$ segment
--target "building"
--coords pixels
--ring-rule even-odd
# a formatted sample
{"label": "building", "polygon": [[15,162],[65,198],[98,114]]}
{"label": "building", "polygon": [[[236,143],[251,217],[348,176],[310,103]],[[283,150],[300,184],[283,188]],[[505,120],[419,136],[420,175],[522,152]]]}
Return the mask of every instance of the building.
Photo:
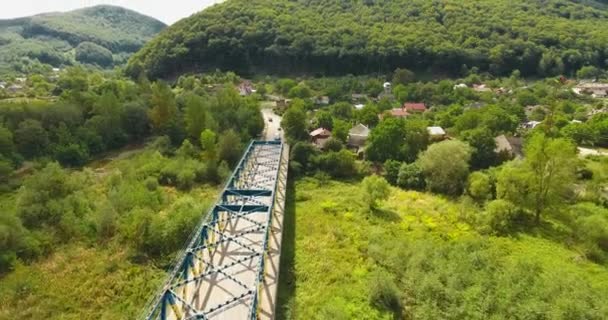
{"label": "building", "polygon": [[466,85],[467,84],[462,83],[454,85],[453,90],[468,88],[468,86]]}
{"label": "building", "polygon": [[364,108],[366,106],[363,104],[355,104],[354,107],[355,109],[360,110]]}
{"label": "building", "polygon": [[391,94],[392,92],[392,84],[389,82],[385,82],[383,85],[385,95],[386,94]]}
{"label": "building", "polygon": [[327,96],[322,96],[314,98],[313,102],[317,105],[329,105],[330,103],[330,98]]}
{"label": "building", "polygon": [[5,89],[7,85],[7,83],[2,81],[0,81],[0,89]]}
{"label": "building", "polygon": [[595,98],[604,98],[608,97],[608,83],[583,82],[579,84],[572,89],[574,93],[581,95],[586,94],[590,95]]}
{"label": "building", "polygon": [[484,84],[474,84],[473,86],[473,90],[477,92],[491,92],[492,90]]}
{"label": "building", "polygon": [[324,128],[319,128],[315,130],[314,130],[309,134],[311,141],[312,145],[313,144],[320,149],[324,149],[326,144],[331,138],[332,134],[331,131]]}
{"label": "building", "polygon": [[370,129],[366,126],[362,124],[358,124],[350,129],[348,136],[348,141],[347,146],[355,148],[360,148],[364,146],[368,138],[370,133]]}
{"label": "building", "polygon": [[16,93],[22,90],[23,90],[23,86],[15,84],[12,85],[6,88],[6,90],[12,93]]}
{"label": "building", "polygon": [[251,82],[252,81],[245,80],[240,83],[237,88],[238,91],[241,96],[248,96],[255,92],[255,91]]}
{"label": "building", "polygon": [[445,130],[441,127],[437,126],[431,126],[426,128],[429,134],[429,138],[432,140],[436,141],[445,139],[446,138],[446,134]]}
{"label": "building", "polygon": [[[392,116],[398,118],[405,118],[409,116],[410,115],[405,108],[401,107],[403,108],[395,108],[387,112]],[[381,117],[382,119],[382,114]]]}
{"label": "building", "polygon": [[522,138],[516,137],[508,137],[503,135],[494,138],[496,146],[494,151],[498,154],[500,159],[506,160],[516,158],[523,158],[523,142]]}
{"label": "building", "polygon": [[542,123],[538,121],[529,121],[521,125],[525,129],[533,129],[540,124]]}
{"label": "building", "polygon": [[426,111],[427,110],[427,106],[423,103],[409,102],[405,102],[407,103],[404,103],[402,108],[409,113],[422,113]]}
{"label": "building", "polygon": [[292,100],[290,99],[284,99],[282,98],[278,100],[277,99],[276,104],[277,108],[281,108],[284,109],[288,107],[291,103]]}
{"label": "building", "polygon": [[352,96],[351,97],[352,101],[356,102],[368,100],[368,96],[364,94],[360,94],[354,93],[350,95]]}

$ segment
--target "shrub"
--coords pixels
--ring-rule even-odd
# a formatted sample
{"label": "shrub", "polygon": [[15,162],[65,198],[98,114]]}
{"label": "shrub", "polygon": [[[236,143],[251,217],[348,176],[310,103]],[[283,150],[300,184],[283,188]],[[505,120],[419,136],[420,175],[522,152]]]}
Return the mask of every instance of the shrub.
{"label": "shrub", "polygon": [[400,314],[402,307],[398,288],[394,281],[388,273],[384,271],[375,271],[371,274],[369,282],[370,284],[369,298],[371,303],[378,308],[392,311],[397,314]]}
{"label": "shrub", "polygon": [[426,184],[423,174],[421,170],[416,163],[410,164],[402,164],[399,170],[399,173],[397,183],[398,186],[405,189],[422,190],[425,188]]}
{"label": "shrub", "polygon": [[158,179],[154,177],[148,177],[147,179],[146,177],[145,183],[144,181],[146,188],[150,191],[156,191],[158,187]]}
{"label": "shrub", "polygon": [[506,200],[499,199],[489,202],[486,206],[484,214],[484,221],[485,227],[489,228],[490,231],[497,234],[504,234],[510,231],[513,225],[513,223],[518,214],[518,208],[512,203]]}
{"label": "shrub", "polygon": [[377,206],[377,202],[381,200],[385,200],[389,197],[391,192],[389,183],[385,179],[381,177],[376,175],[366,177],[362,182],[362,184],[365,194],[366,200],[370,208],[374,208]]}
{"label": "shrub", "polygon": [[487,174],[480,172],[473,172],[468,179],[467,191],[470,196],[474,199],[479,202],[483,202],[492,198],[493,194],[492,190],[493,188],[491,178]]}

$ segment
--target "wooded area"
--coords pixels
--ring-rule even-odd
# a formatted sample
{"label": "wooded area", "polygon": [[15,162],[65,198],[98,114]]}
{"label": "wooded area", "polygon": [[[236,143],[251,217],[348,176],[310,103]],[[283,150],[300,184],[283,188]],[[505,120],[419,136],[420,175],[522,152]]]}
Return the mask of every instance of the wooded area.
{"label": "wooded area", "polygon": [[235,0],[221,3],[173,25],[144,47],[129,63],[128,73],[136,77],[143,71],[153,78],[166,77],[184,72],[218,68],[242,73],[271,72],[313,74],[360,74],[391,71],[398,67],[405,67],[417,71],[430,71],[454,75],[462,75],[472,68],[491,72],[495,75],[507,75],[518,69],[523,76],[548,76],[562,74],[572,74],[587,65],[606,67],[608,57],[608,16],[605,3],[597,1],[580,2],[557,0],[514,1],[500,0],[465,1],[381,0],[339,1]]}

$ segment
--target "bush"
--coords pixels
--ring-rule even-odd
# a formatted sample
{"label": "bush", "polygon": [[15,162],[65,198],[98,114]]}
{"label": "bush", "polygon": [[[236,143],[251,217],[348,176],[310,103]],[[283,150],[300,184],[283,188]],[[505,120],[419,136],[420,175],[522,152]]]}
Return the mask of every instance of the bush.
{"label": "bush", "polygon": [[385,177],[388,182],[393,185],[397,185],[397,183],[399,176],[399,172],[402,165],[402,163],[398,161],[394,160],[387,160],[384,164]]}
{"label": "bush", "polygon": [[486,206],[484,214],[484,225],[493,233],[500,234],[504,234],[509,232],[513,225],[513,223],[518,214],[518,208],[512,203],[506,200],[499,199],[489,202]]}
{"label": "bush", "polygon": [[144,183],[146,187],[149,191],[156,191],[159,185],[158,183],[158,179],[154,177],[147,177]]}
{"label": "bush", "polygon": [[391,192],[389,183],[385,179],[381,177],[376,175],[366,177],[362,182],[362,185],[365,193],[365,197],[368,204],[370,208],[376,208],[378,200],[385,200],[389,197]]}
{"label": "bush", "polygon": [[355,157],[351,152],[343,148],[340,152],[330,152],[320,155],[317,160],[319,165],[320,169],[325,171],[333,177],[338,178],[342,178],[351,177],[356,174]]}
{"label": "bush", "polygon": [[483,202],[492,198],[494,193],[492,191],[493,187],[491,179],[487,174],[480,172],[473,172],[468,179],[467,191],[470,196],[478,202]]}
{"label": "bush", "polygon": [[179,172],[177,176],[177,186],[179,189],[186,190],[191,188],[194,184],[196,176],[194,170],[188,168]]}
{"label": "bush", "polygon": [[399,170],[399,173],[397,183],[398,186],[405,189],[422,190],[425,188],[426,184],[423,174],[421,170],[416,163],[410,164],[402,164]]}
{"label": "bush", "polygon": [[371,274],[369,282],[370,284],[370,288],[369,295],[370,303],[378,308],[391,311],[397,314],[401,314],[402,306],[398,288],[394,281],[388,273],[384,271],[376,271]]}

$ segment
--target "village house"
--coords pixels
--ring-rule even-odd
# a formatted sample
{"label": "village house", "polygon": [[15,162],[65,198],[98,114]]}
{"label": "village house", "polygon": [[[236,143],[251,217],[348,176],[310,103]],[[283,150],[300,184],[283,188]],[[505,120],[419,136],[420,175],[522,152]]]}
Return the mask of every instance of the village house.
{"label": "village house", "polygon": [[525,129],[533,129],[540,124],[542,123],[538,121],[529,121],[524,123],[523,122],[522,127]]}
{"label": "village house", "polygon": [[446,138],[446,134],[445,130],[441,127],[437,126],[429,126],[431,127],[427,127],[427,132],[428,130],[430,140],[435,141],[440,141],[445,139]]}
{"label": "village house", "polygon": [[427,110],[427,106],[423,103],[409,102],[407,102],[403,104],[403,109],[409,113],[411,114],[414,113],[422,113],[426,111]]}
{"label": "village house", "polygon": [[392,92],[392,84],[390,82],[386,82],[383,84],[384,92],[384,93],[389,94],[393,93]]}
{"label": "village house", "polygon": [[0,89],[5,89],[7,85],[7,83],[3,81],[0,81]]}
{"label": "village house", "polygon": [[355,104],[354,107],[356,110],[360,110],[364,108],[366,106],[363,104]]}
{"label": "village house", "polygon": [[322,150],[325,148],[326,143],[330,140],[332,135],[331,131],[324,128],[319,128],[317,129],[312,131],[309,135],[310,135],[311,143],[317,147],[318,148]]}
{"label": "village house", "polygon": [[466,84],[462,83],[458,84],[457,84],[453,86],[453,90],[468,88],[468,86]]}
{"label": "village house", "polygon": [[484,84],[474,84],[473,86],[473,90],[477,92],[488,92],[492,91],[491,88],[488,87]]}
{"label": "village house", "polygon": [[496,146],[494,151],[498,154],[501,159],[506,160],[516,158],[523,158],[523,142],[522,138],[516,137],[508,137],[504,135],[501,135],[494,138]]}
{"label": "village house", "polygon": [[23,86],[16,84],[14,84],[6,88],[6,90],[13,94],[18,92],[22,90],[23,90]]}
{"label": "village house", "polygon": [[583,82],[573,88],[573,92],[579,95],[588,94],[595,98],[604,98],[608,97],[608,83]]}
{"label": "village house", "polygon": [[313,100],[314,104],[319,105],[329,105],[330,103],[330,98],[327,96],[318,96],[320,97],[315,97]]}
{"label": "village house", "polygon": [[292,100],[291,99],[287,99],[281,98],[275,102],[277,103],[276,104],[277,108],[285,109],[286,108],[290,105]]}
{"label": "village house", "polygon": [[353,102],[359,102],[364,101],[368,99],[368,96],[364,94],[353,93],[352,95],[351,93],[351,98]]}
{"label": "village house", "polygon": [[241,96],[248,96],[255,92],[255,91],[251,82],[252,81],[246,80],[240,83],[237,88],[238,91]]}
{"label": "village house", "polygon": [[[401,107],[402,108],[394,108],[387,112],[392,116],[398,118],[405,118],[409,116],[410,115],[405,108]],[[380,115],[381,120],[383,116],[384,115]]]}
{"label": "village house", "polygon": [[348,141],[347,146],[358,149],[364,146],[368,138],[370,133],[370,129],[366,126],[362,124],[358,124],[350,129],[348,136]]}

